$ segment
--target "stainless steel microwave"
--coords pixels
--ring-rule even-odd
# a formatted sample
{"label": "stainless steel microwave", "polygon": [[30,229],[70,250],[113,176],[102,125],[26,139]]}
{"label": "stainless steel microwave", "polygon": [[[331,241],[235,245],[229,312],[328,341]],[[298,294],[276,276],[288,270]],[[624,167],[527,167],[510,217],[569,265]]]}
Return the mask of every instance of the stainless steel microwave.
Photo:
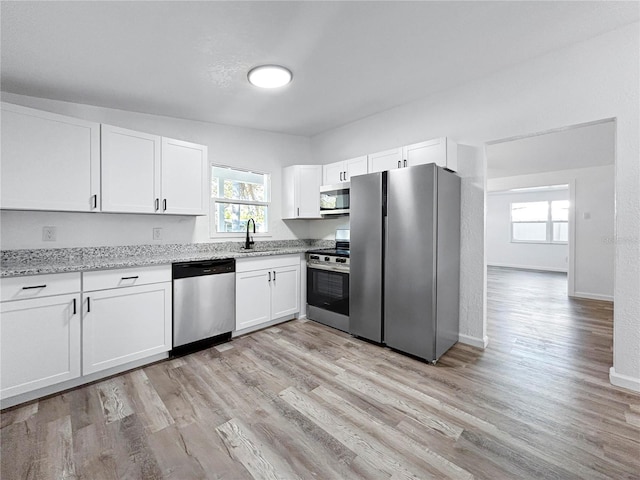
{"label": "stainless steel microwave", "polygon": [[340,184],[321,186],[320,189],[320,212],[322,216],[335,215],[349,215],[349,196],[350,182],[340,183]]}

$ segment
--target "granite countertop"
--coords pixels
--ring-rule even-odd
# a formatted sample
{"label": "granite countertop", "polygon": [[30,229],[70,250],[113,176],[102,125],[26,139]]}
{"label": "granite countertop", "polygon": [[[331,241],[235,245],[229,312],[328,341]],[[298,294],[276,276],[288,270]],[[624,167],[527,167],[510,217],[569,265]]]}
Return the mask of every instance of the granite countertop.
{"label": "granite countertop", "polygon": [[73,272],[167,264],[190,261],[198,261],[229,258],[241,258],[304,253],[310,249],[323,248],[333,248],[334,242],[312,240],[293,240],[289,241],[269,241],[257,242],[253,250],[243,250],[242,243],[229,242],[210,244],[188,244],[106,247],[24,250],[10,250],[2,251],[0,277],[9,277],[29,275]]}

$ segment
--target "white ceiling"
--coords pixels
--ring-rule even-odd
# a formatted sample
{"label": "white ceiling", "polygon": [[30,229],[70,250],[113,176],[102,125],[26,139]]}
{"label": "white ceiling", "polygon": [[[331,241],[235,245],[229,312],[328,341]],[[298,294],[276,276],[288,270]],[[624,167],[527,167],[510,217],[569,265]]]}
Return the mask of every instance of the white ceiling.
{"label": "white ceiling", "polygon": [[486,146],[487,164],[487,179],[496,178],[598,166],[614,164],[615,158],[615,123],[611,121],[600,123],[580,126],[534,136],[494,144]]}
{"label": "white ceiling", "polygon": [[[638,2],[578,2],[574,1],[524,2],[430,2],[206,2],[103,2],[99,1],[59,2],[1,1],[1,73],[2,91],[141,112],[310,136],[390,108],[481,77],[542,54],[589,38],[639,20]],[[259,91],[245,81],[249,68],[265,63],[282,63],[294,72],[293,84],[277,91]]]}

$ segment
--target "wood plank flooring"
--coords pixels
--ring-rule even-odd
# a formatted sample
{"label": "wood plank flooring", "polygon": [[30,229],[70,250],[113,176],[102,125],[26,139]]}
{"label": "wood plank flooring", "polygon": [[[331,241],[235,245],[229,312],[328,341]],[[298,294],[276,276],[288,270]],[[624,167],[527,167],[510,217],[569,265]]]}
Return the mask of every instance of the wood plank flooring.
{"label": "wood plank flooring", "polygon": [[458,343],[434,367],[310,321],[296,320],[236,339],[230,343],[181,358],[166,361],[26,405],[4,411],[1,416],[1,479],[28,479],[358,479],[640,479],[640,396],[609,385],[608,370],[612,363],[612,304],[605,302],[567,299],[565,275],[491,268],[489,272],[489,347],[484,352]]}

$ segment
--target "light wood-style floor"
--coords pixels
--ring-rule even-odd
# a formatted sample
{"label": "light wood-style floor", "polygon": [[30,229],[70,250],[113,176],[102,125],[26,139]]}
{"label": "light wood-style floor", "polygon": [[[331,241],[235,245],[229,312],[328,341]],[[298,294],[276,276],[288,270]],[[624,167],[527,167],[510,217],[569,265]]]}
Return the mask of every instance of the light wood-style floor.
{"label": "light wood-style floor", "polygon": [[162,362],[2,413],[2,479],[239,479],[443,479],[615,479],[640,478],[640,396],[609,385],[608,370],[612,363],[612,304],[605,302],[569,300],[564,293],[566,278],[560,274],[489,269],[489,347],[484,352],[458,343],[434,367],[310,321],[294,321],[236,339],[225,345],[181,358]]}

